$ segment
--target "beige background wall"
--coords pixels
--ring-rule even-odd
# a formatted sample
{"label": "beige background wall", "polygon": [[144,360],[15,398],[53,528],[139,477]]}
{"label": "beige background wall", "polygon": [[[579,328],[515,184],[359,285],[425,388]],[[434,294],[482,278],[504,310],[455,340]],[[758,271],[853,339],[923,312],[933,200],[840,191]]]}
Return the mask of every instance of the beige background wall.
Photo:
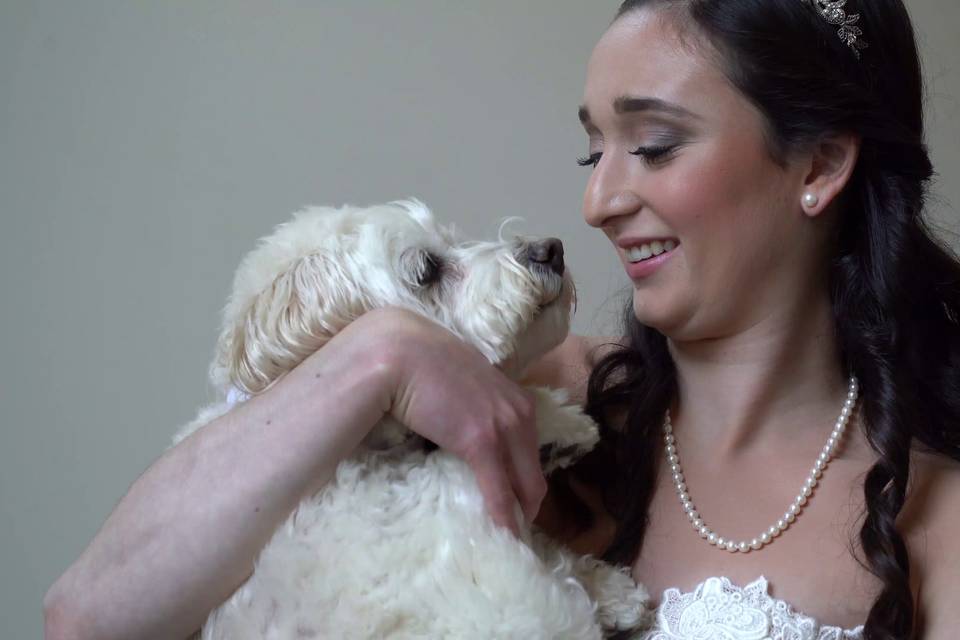
{"label": "beige background wall", "polygon": [[[5,638],[40,638],[41,598],[46,588],[83,549],[127,487],[165,447],[173,431],[206,398],[205,370],[233,269],[258,236],[303,204],[373,203],[415,194],[471,236],[493,236],[501,216],[525,215],[524,233],[560,235],[580,284],[579,332],[608,331],[620,305],[611,298],[626,281],[604,239],[579,219],[580,196],[587,174],[573,160],[585,152],[585,138],[575,118],[588,53],[616,9],[617,2],[525,1],[444,2],[440,0],[132,2],[44,0],[0,1],[0,561],[0,634]],[[931,93],[929,138],[939,174],[937,216],[956,231],[960,198],[960,45],[960,6],[953,0],[909,0],[922,40]]]}

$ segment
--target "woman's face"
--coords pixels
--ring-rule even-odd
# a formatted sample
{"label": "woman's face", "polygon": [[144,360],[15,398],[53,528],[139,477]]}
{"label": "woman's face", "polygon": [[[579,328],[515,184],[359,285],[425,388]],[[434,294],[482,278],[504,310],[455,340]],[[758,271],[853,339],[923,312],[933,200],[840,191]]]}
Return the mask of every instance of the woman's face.
{"label": "woman's face", "polygon": [[[583,210],[587,222],[607,233],[634,285],[634,312],[641,323],[653,326],[674,339],[720,337],[751,326],[782,303],[786,294],[809,284],[816,241],[800,204],[804,177],[802,162],[780,167],[770,156],[764,143],[761,114],[728,82],[716,64],[689,44],[682,44],[668,19],[653,11],[641,10],[623,15],[603,34],[589,61],[581,118],[589,137],[589,155],[596,161],[585,192]],[[643,244],[652,239],[666,240],[667,251],[647,263]]]}

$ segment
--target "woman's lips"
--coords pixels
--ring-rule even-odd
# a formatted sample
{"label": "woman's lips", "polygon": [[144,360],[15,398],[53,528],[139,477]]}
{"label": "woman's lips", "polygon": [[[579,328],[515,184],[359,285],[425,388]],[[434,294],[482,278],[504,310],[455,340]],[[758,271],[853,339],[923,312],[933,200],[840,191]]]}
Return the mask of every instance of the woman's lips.
{"label": "woman's lips", "polygon": [[637,262],[632,262],[626,261],[625,266],[628,275],[633,279],[639,279],[648,277],[654,273],[665,263],[673,257],[680,247],[678,243],[673,249],[664,252],[656,256]]}

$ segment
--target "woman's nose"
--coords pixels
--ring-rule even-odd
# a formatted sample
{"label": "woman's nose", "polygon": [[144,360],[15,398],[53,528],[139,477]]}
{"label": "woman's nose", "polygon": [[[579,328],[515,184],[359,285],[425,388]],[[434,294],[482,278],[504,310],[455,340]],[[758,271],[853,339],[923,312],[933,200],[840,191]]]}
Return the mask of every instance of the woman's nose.
{"label": "woman's nose", "polygon": [[583,215],[586,223],[599,229],[609,225],[612,219],[621,216],[633,214],[641,208],[642,200],[637,192],[632,189],[625,175],[620,174],[616,166],[605,165],[603,157],[592,172],[584,194],[583,207]]}

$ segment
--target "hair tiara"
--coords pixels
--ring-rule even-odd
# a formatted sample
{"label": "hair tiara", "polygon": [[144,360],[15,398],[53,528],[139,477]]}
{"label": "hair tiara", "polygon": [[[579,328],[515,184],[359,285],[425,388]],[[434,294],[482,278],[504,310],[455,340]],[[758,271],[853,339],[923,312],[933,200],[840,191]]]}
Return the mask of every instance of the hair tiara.
{"label": "hair tiara", "polygon": [[855,25],[859,20],[861,14],[853,14],[847,15],[843,8],[847,0],[800,0],[810,5],[830,24],[839,25],[838,35],[844,43],[850,47],[856,57],[860,58],[859,49],[867,48],[868,44],[861,38],[863,31]]}

